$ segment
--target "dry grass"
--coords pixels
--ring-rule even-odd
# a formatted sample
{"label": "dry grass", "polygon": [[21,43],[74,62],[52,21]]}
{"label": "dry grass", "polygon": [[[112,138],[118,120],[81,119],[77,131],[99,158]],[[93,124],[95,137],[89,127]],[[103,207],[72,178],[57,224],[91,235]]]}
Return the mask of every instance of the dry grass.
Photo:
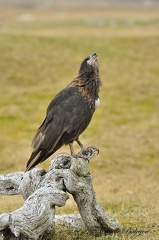
{"label": "dry grass", "polygon": [[[5,173],[24,170],[31,151],[30,143],[35,132],[45,115],[45,109],[51,98],[76,76],[81,60],[93,51],[98,52],[101,77],[103,81],[103,86],[101,92],[101,105],[97,110],[89,127],[81,137],[82,142],[87,146],[96,144],[100,149],[100,154],[91,161],[90,167],[93,177],[94,186],[99,200],[109,214],[117,218],[123,225],[123,232],[98,239],[145,239],[159,239],[159,218],[157,214],[159,210],[159,163],[158,159],[159,153],[158,143],[159,137],[159,80],[159,38],[158,34],[159,20],[159,10],[112,10],[107,11],[89,12],[32,12],[26,13],[22,11],[6,11],[1,12],[0,35],[0,122],[1,129],[0,144],[0,172]],[[0,212],[9,212],[21,206],[23,202],[20,196],[8,197],[2,196],[0,200]],[[72,232],[69,228],[64,231],[58,230],[55,239],[93,239],[87,232]],[[57,209],[58,213],[77,211],[76,206],[71,198],[65,207]],[[50,161],[46,161],[42,166],[47,168]],[[68,151],[67,146],[59,151]]]}

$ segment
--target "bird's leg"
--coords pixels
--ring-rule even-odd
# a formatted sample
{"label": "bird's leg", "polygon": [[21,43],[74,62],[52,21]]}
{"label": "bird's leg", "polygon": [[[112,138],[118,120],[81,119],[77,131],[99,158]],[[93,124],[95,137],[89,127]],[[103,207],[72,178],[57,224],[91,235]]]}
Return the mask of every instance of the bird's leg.
{"label": "bird's leg", "polygon": [[83,145],[77,137],[76,141],[80,147],[81,149],[81,151],[85,149]]}
{"label": "bird's leg", "polygon": [[78,138],[75,140],[77,142],[81,149],[80,153],[79,153],[76,155],[73,148],[73,143],[69,143],[70,151],[72,156],[75,157],[80,156],[78,155],[84,153],[86,149],[83,145]]}
{"label": "bird's leg", "polygon": [[76,141],[78,143],[81,148],[81,151],[76,155],[79,157],[83,158],[83,159],[88,161],[89,163],[90,159],[95,155],[96,151],[98,155],[99,154],[99,150],[98,148],[93,146],[86,148],[85,148],[81,142],[80,142],[78,138],[74,141]]}
{"label": "bird's leg", "polygon": [[73,143],[69,143],[70,151],[72,156],[75,156],[75,153],[73,147]]}
{"label": "bird's leg", "polygon": [[87,150],[83,145],[78,138],[75,140],[77,142],[81,149],[81,151],[77,154],[79,158],[80,157],[84,159],[84,160],[88,160],[87,154]]}

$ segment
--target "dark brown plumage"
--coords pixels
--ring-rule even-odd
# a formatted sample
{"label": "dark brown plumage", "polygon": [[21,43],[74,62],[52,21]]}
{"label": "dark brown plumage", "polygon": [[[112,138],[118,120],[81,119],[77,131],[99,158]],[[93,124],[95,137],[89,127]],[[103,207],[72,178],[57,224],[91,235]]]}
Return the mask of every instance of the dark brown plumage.
{"label": "dark brown plumage", "polygon": [[79,135],[86,129],[90,122],[94,112],[99,103],[99,90],[101,83],[99,76],[97,57],[97,53],[93,53],[83,61],[80,67],[79,71],[79,75],[64,89],[58,93],[55,97],[50,103],[47,109],[46,117],[41,125],[38,130],[32,142],[33,151],[27,163],[27,171],[33,168],[39,163],[44,161],[60,148],[63,144],[70,145],[71,154],[74,154],[72,143],[76,140],[82,149],[83,146],[78,139]]}

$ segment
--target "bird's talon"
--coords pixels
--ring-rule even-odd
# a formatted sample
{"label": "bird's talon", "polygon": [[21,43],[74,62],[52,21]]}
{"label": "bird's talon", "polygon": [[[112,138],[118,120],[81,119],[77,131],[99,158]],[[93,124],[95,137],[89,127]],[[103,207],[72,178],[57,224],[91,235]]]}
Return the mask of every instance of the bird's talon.
{"label": "bird's talon", "polygon": [[99,149],[96,149],[97,155],[100,153]]}

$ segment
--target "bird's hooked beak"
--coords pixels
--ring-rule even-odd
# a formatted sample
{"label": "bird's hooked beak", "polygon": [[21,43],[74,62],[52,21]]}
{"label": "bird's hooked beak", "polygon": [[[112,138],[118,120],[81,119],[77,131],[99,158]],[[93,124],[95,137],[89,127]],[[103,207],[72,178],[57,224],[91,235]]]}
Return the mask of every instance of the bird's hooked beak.
{"label": "bird's hooked beak", "polygon": [[97,54],[98,53],[94,52],[89,56],[89,60],[87,62],[88,64],[94,66],[98,66],[97,59]]}

